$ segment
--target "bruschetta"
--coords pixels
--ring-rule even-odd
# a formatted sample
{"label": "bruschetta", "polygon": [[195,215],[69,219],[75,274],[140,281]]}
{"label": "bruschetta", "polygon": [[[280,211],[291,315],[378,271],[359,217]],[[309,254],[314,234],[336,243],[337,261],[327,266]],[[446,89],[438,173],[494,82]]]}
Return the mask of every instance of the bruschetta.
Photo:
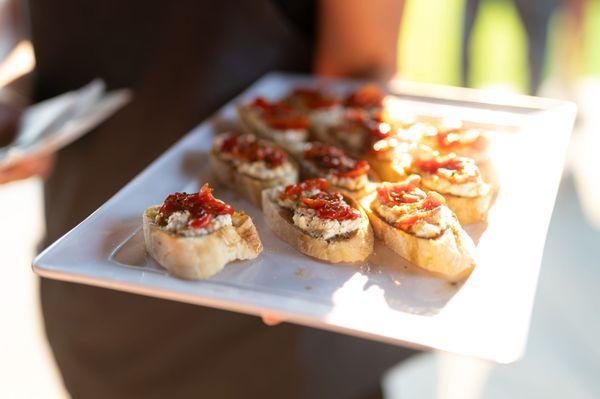
{"label": "bruschetta", "polygon": [[405,181],[394,183],[381,183],[376,191],[360,200],[369,217],[376,236],[394,251],[415,265],[441,276],[450,281],[458,281],[466,277],[475,266],[473,241],[462,228],[452,211],[445,205],[443,196],[433,192],[419,189],[420,177],[416,175],[410,175]]}
{"label": "bruschetta", "polygon": [[358,109],[347,109],[340,124],[330,128],[322,140],[331,144],[338,146],[354,157],[366,160],[380,179],[386,181],[397,181],[406,177],[406,169],[411,161],[407,151],[411,144],[402,140],[397,136],[396,131],[390,124],[372,117],[362,110]]}
{"label": "bruschetta", "polygon": [[347,97],[344,102],[345,107],[358,109],[362,110],[375,117],[381,114],[383,110],[385,94],[379,86],[372,84],[366,84],[351,92]]}
{"label": "bruschetta", "polygon": [[297,184],[279,187],[263,191],[263,209],[266,222],[269,227],[277,236],[291,245],[304,254],[332,263],[361,261],[368,257],[372,251],[374,238],[368,219],[365,213],[353,199],[335,191],[328,191],[329,185],[325,179],[310,179]]}
{"label": "bruschetta", "polygon": [[346,108],[357,109],[364,111],[373,118],[389,124],[396,129],[404,129],[412,125],[416,122],[416,115],[410,107],[398,97],[392,95],[386,94],[382,88],[374,84],[365,84],[349,94],[346,98],[344,104]]}
{"label": "bruschetta", "polygon": [[438,155],[434,152],[415,151],[411,162],[410,171],[421,176],[420,183],[423,189],[436,191],[444,196],[447,205],[455,214],[461,224],[468,224],[486,220],[492,197],[492,187],[482,179],[479,169],[473,160],[469,158],[455,156],[454,154],[444,155]]}
{"label": "bruschetta", "polygon": [[302,151],[296,156],[300,164],[305,178],[324,178],[329,182],[332,189],[336,191],[340,191],[356,199],[366,194],[370,185],[370,165],[364,160],[358,160],[349,156],[341,149],[332,145],[326,144],[319,142],[312,142],[306,144]]}
{"label": "bruschetta", "polygon": [[233,207],[215,198],[210,187],[206,183],[197,194],[176,193],[169,195],[161,205],[150,207],[143,213],[143,230],[146,250],[159,264],[175,276],[193,280],[209,278],[221,270],[226,264],[235,260],[253,259],[257,257],[263,248],[261,241],[251,218],[242,212],[235,212]]}
{"label": "bruschetta", "polygon": [[254,100],[238,107],[238,113],[243,126],[251,133],[255,134],[264,139],[275,142],[287,150],[293,150],[300,146],[309,139],[309,120],[305,113],[292,107],[281,101],[269,101],[261,97],[259,97]]}
{"label": "bruschetta", "polygon": [[342,99],[320,89],[308,88],[295,88],[283,101],[290,106],[297,110],[306,114],[309,118],[310,128],[314,135],[318,138],[325,134],[330,127],[338,125],[341,121],[344,110]]}
{"label": "bruschetta", "polygon": [[489,133],[480,129],[463,127],[462,122],[446,122],[437,126],[422,123],[418,129],[420,133],[419,143],[426,145],[444,155],[452,153],[456,155],[473,159],[477,163],[481,163],[487,161],[489,157],[490,140]]}
{"label": "bruschetta", "polygon": [[251,134],[242,134],[228,133],[216,137],[213,142],[213,146],[210,155],[210,161],[212,173],[220,183],[244,196],[256,205],[261,206],[262,199],[261,194],[262,190],[276,186],[292,184],[298,182],[298,169],[295,163],[282,148],[268,141],[262,140]]}

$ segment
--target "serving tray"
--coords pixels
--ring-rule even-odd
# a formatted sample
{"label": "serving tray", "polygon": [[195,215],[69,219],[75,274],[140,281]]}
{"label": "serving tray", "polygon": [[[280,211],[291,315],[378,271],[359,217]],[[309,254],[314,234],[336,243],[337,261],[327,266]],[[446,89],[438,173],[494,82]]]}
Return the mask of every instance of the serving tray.
{"label": "serving tray", "polygon": [[398,82],[390,84],[387,89],[400,97],[396,105],[400,111],[409,110],[424,118],[458,117],[475,126],[484,126],[495,131],[493,158],[499,190],[487,224],[470,225],[466,228],[477,243],[477,268],[463,284],[451,284],[413,266],[378,243],[372,256],[364,263],[331,265],[306,257],[273,235],[266,226],[259,209],[223,188],[217,188],[215,195],[252,215],[264,245],[264,252],[255,260],[232,263],[211,279],[203,281],[186,281],[172,277],[145,253],[141,231],[141,214],[148,206],[160,203],[169,194],[176,191],[194,192],[203,181],[211,181],[207,160],[212,138],[215,133],[237,128],[235,105],[259,95],[269,98],[277,98],[296,86],[326,86],[329,90],[346,92],[363,82],[319,78],[270,72],[213,116],[189,133],[83,222],[49,247],[34,260],[33,271],[42,276],[256,315],[268,314],[291,322],[399,345],[442,350],[507,363],[517,360],[524,350],[544,243],[576,110],[573,104],[562,101],[515,95],[494,95],[476,90]]}

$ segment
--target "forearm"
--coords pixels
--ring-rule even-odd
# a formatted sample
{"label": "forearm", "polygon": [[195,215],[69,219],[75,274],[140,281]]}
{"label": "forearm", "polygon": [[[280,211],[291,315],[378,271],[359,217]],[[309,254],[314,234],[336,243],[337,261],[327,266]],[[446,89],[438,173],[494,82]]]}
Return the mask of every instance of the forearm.
{"label": "forearm", "polygon": [[361,77],[377,79],[387,79],[395,74],[397,62],[397,45],[400,22],[404,4],[404,0],[375,0],[368,2],[357,0],[321,0],[319,5],[318,38],[314,64],[314,72],[319,75],[330,76],[344,76]]}

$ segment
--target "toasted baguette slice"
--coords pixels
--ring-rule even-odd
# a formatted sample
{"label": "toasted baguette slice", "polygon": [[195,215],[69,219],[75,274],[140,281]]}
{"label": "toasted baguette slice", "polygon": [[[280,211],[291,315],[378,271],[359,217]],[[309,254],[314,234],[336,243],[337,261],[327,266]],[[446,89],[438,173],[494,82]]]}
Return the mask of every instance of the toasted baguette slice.
{"label": "toasted baguette slice", "polygon": [[237,109],[239,117],[243,127],[249,132],[247,133],[252,133],[266,139],[273,140],[273,135],[271,129],[269,129],[267,125],[263,123],[259,117],[256,112],[254,112],[249,104],[240,104]]}
{"label": "toasted baguette slice", "polygon": [[[432,148],[442,155],[447,155],[452,153],[458,156],[473,159],[478,165],[489,160],[491,151],[493,133],[473,126],[469,126],[458,120],[437,122],[432,120],[422,122],[413,126],[415,137],[420,143]],[[449,141],[447,137],[453,137]]]}
{"label": "toasted baguette slice", "polygon": [[[479,168],[472,159],[464,157],[458,157],[453,154],[441,156],[435,151],[426,146],[419,146],[413,153],[414,157],[411,166],[407,169],[412,172],[421,176],[421,187],[425,190],[429,190],[436,191],[444,197],[446,204],[455,214],[461,224],[469,224],[487,220],[487,212],[488,212],[494,192],[493,186],[486,182],[483,177]],[[420,169],[419,162],[423,162],[422,159],[426,162],[434,162],[443,162],[454,161],[459,163],[454,166],[452,177],[458,178],[464,173],[471,179],[475,179],[474,183],[478,186],[477,193],[479,195],[473,197],[457,195],[443,191],[448,189],[444,184],[439,184],[445,180],[448,185],[448,181],[443,177],[436,176],[436,172],[429,171]],[[474,180],[468,180],[468,184],[472,184]],[[453,183],[459,186],[462,183]]]}
{"label": "toasted baguette slice", "polygon": [[304,133],[292,136],[286,135],[269,127],[252,107],[247,104],[241,104],[237,109],[239,118],[245,131],[256,135],[263,139],[271,141],[279,145],[287,151],[296,151],[309,139],[309,129],[303,129]]}
{"label": "toasted baguette slice", "polygon": [[367,217],[365,213],[352,198],[345,197],[346,201],[360,211],[362,223],[359,229],[347,238],[335,238],[328,240],[312,237],[294,224],[292,220],[293,212],[288,209],[281,207],[272,198],[273,189],[263,191],[262,197],[265,220],[270,229],[280,238],[304,254],[332,263],[351,262],[362,261],[370,255],[373,249],[374,236]]}
{"label": "toasted baguette slice", "polygon": [[367,195],[375,189],[376,185],[372,182],[377,180],[374,178],[369,180],[369,181],[364,187],[360,189],[356,189],[352,190],[345,187],[339,186],[335,184],[329,177],[329,176],[312,173],[308,168],[302,167],[301,179],[319,178],[323,178],[327,180],[330,184],[331,191],[336,191],[342,193],[346,197],[350,197],[356,201],[358,201],[363,197]]}
{"label": "toasted baguette slice", "polygon": [[213,149],[210,153],[209,160],[212,173],[221,184],[237,192],[241,195],[248,199],[254,204],[260,207],[262,204],[262,199],[261,192],[265,189],[281,185],[295,184],[298,180],[298,168],[295,162],[289,158],[288,159],[292,166],[290,173],[277,178],[269,179],[259,179],[239,172],[231,162],[228,162],[219,157],[218,153]]}
{"label": "toasted baguette slice", "polygon": [[147,209],[143,215],[143,228],[146,250],[157,262],[175,276],[186,279],[196,280],[209,278],[221,270],[228,263],[235,260],[255,259],[263,248],[260,238],[250,217],[240,212],[235,212],[232,216],[232,226],[226,226],[210,234],[196,237],[183,237],[166,232],[154,221],[160,206],[155,206]]}
{"label": "toasted baguette slice", "polygon": [[372,169],[382,181],[395,182],[403,180],[407,177],[406,167],[403,165],[403,161],[401,159],[389,160],[383,160],[373,156],[367,155],[361,157],[368,162]]}
{"label": "toasted baguette slice", "polygon": [[321,141],[342,148],[351,156],[357,159],[362,159],[368,162],[372,170],[379,180],[384,181],[395,182],[400,181],[406,178],[408,174],[407,169],[410,161],[407,154],[403,153],[398,154],[391,159],[383,159],[373,155],[359,153],[344,145],[344,143],[329,138]]}
{"label": "toasted baguette slice", "polygon": [[336,146],[342,149],[348,154],[354,158],[358,159],[362,159],[368,162],[372,170],[380,181],[396,182],[404,179],[409,175],[408,170],[411,160],[411,156],[408,150],[409,145],[403,145],[403,148],[388,158],[380,157],[364,151],[359,151],[336,139],[331,134],[327,134],[318,140],[325,143]]}
{"label": "toasted baguette slice", "polygon": [[327,144],[318,142],[313,142],[311,143],[306,143],[304,147],[299,149],[299,151],[291,154],[297,162],[300,167],[301,171],[300,175],[301,179],[321,178],[326,179],[329,183],[332,191],[336,191],[340,192],[346,196],[352,197],[356,201],[368,194],[375,186],[371,183],[379,180],[378,175],[371,169],[369,169],[366,175],[366,183],[360,188],[349,188],[348,185],[337,185],[341,181],[335,179],[326,169],[321,169],[312,162],[308,160],[304,157],[304,151],[313,143],[328,145]]}
{"label": "toasted baguette slice", "polygon": [[[342,193],[346,197],[350,197],[356,201],[358,201],[370,193],[376,188],[376,184],[374,182],[379,180],[376,175],[373,171],[369,171],[369,180],[364,187],[360,189],[356,189],[352,190],[346,187],[336,185],[334,181],[328,176],[315,173],[308,167],[302,166],[302,171],[300,176],[301,180],[303,179],[318,178],[324,178],[329,182],[331,191],[336,191]],[[302,165],[301,161],[300,164]]]}
{"label": "toasted baguette slice", "polygon": [[444,231],[441,236],[434,239],[417,237],[393,226],[379,216],[372,209],[372,202],[376,199],[377,192],[362,199],[361,204],[365,210],[370,220],[376,236],[394,251],[415,265],[434,273],[450,281],[459,281],[468,277],[475,265],[474,254],[475,248],[473,242],[454,217],[449,228]]}
{"label": "toasted baguette slice", "polygon": [[368,182],[366,186],[361,189],[355,190],[351,190],[332,184],[330,189],[333,191],[337,191],[341,193],[346,197],[349,197],[358,202],[362,198],[366,196],[374,190],[376,186],[376,184],[372,182]]}
{"label": "toasted baguette slice", "polygon": [[340,186],[336,185],[332,179],[330,179],[330,176],[314,173],[307,167],[302,166],[302,172],[300,176],[301,179],[322,178],[326,179],[329,182],[331,191],[336,191],[342,193],[346,197],[350,197],[356,201],[363,197],[367,195],[374,189],[374,185],[372,182],[368,182],[364,187],[360,189],[356,189],[352,190],[345,187]]}
{"label": "toasted baguette slice", "polygon": [[490,207],[493,191],[490,189],[486,195],[475,197],[464,197],[447,194],[441,194],[444,198],[448,207],[454,212],[459,222],[463,225],[475,223],[487,220],[487,214]]}

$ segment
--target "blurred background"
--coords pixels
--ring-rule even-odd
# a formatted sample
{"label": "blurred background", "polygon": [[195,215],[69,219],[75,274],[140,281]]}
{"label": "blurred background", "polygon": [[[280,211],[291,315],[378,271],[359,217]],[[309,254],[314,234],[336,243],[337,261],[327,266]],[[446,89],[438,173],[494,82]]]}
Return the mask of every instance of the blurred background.
{"label": "blurred background", "polygon": [[[384,381],[384,390],[388,398],[538,398],[600,398],[600,344],[599,291],[596,286],[600,275],[600,159],[597,155],[600,144],[600,1],[572,0],[557,1],[461,0],[406,0],[399,39],[398,79],[449,85],[465,85],[488,90],[520,92],[575,101],[580,109],[546,244],[527,352],[521,362],[508,366],[496,366],[443,354],[422,354],[390,371]],[[66,397],[65,392],[46,343],[39,311],[37,280],[30,268],[31,260],[44,233],[42,183],[38,177],[0,185],[0,263],[4,266],[0,286],[0,397]],[[0,88],[35,69],[35,58],[25,33],[13,34],[10,1],[0,0]],[[15,93],[1,89],[0,100]],[[455,391],[455,381],[461,381],[461,390]],[[474,377],[464,382],[461,374]]]}

